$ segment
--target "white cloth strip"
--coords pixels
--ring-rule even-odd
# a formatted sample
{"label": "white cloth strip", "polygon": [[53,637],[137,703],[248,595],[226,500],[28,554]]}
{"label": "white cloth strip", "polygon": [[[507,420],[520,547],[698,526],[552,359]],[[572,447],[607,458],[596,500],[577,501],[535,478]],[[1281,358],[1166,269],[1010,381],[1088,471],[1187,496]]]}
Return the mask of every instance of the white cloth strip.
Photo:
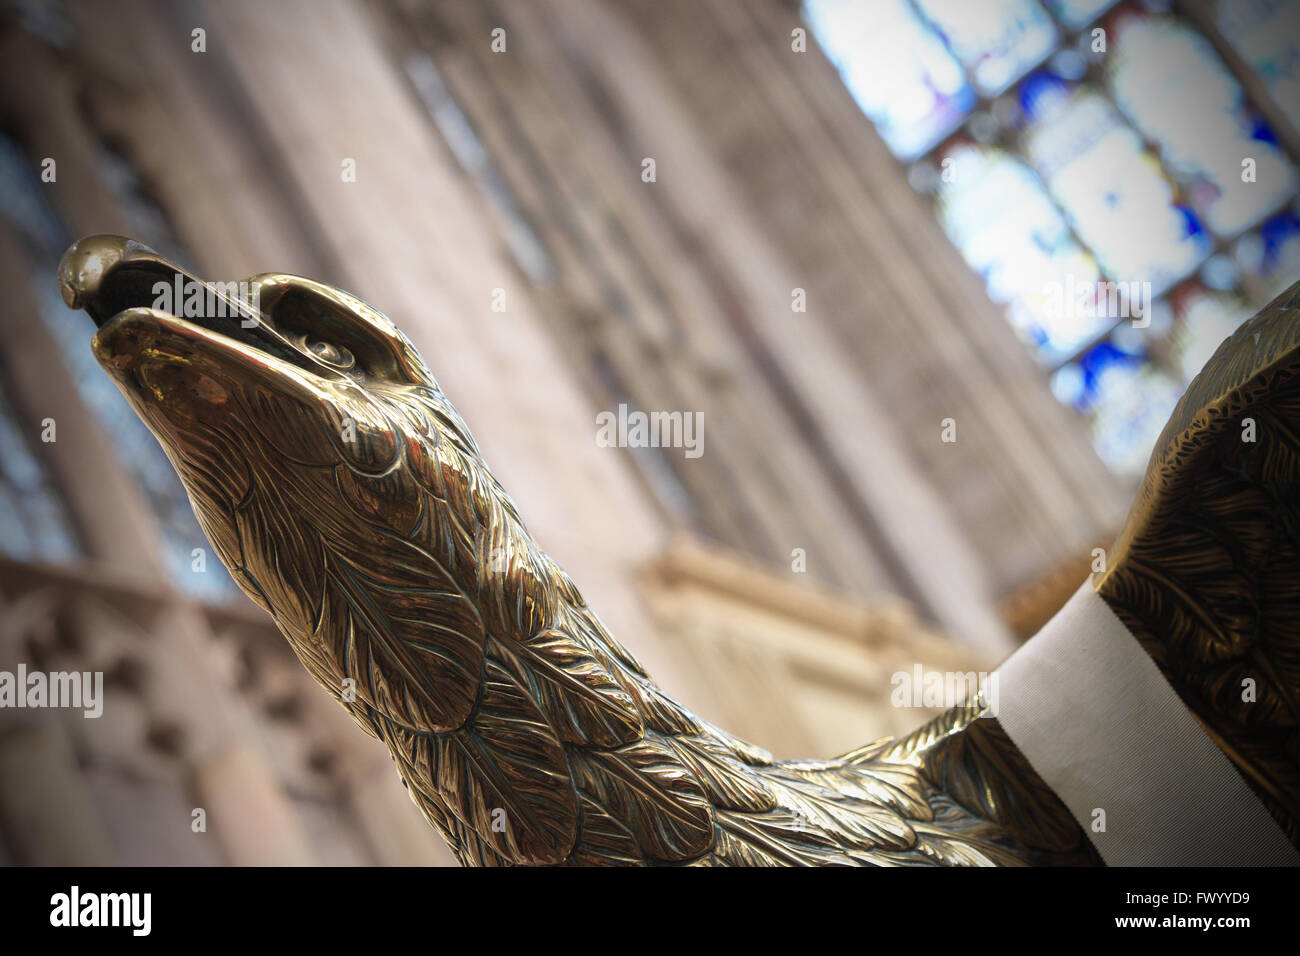
{"label": "white cloth strip", "polygon": [[[1087,581],[1058,614],[996,671],[999,720],[1011,739],[1075,817],[1108,865],[1298,865],[1300,855],[1227,757],[1194,718],[1143,648]],[[1104,812],[1104,830],[1094,829],[1099,810]]]}

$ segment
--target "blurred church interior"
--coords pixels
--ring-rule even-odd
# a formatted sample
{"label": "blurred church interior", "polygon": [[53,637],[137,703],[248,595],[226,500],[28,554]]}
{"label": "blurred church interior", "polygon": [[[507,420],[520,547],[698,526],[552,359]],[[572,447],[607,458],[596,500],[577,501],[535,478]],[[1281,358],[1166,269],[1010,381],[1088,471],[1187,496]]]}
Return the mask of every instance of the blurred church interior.
{"label": "blurred church interior", "polygon": [[[385,752],[309,681],[269,619],[238,592],[208,547],[164,454],[90,356],[90,322],[62,306],[53,271],[68,243],[91,232],[129,234],[214,280],[285,270],[352,290],[395,320],[420,348],[537,538],[665,688],[701,715],[783,756],[827,756],[919,724],[936,710],[891,705],[894,673],[989,670],[1062,605],[1118,530],[1154,439],[1182,390],[1223,336],[1300,276],[1300,8],[1297,0],[808,0],[5,0],[0,22],[0,669],[103,671],[106,701],[99,720],[74,711],[0,710],[0,862],[11,864],[449,864],[453,859],[407,799]],[[619,407],[704,413],[704,450],[598,447],[595,415]],[[1047,290],[1141,280],[1142,319],[1062,307]]]}

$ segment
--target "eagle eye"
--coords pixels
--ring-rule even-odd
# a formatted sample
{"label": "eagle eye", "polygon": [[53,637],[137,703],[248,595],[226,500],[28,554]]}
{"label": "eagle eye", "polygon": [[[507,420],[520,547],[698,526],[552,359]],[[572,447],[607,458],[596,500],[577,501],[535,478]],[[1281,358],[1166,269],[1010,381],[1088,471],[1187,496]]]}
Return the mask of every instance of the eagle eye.
{"label": "eagle eye", "polygon": [[303,345],[305,350],[318,360],[336,369],[346,371],[355,367],[356,361],[352,352],[345,347],[319,339],[305,337]]}

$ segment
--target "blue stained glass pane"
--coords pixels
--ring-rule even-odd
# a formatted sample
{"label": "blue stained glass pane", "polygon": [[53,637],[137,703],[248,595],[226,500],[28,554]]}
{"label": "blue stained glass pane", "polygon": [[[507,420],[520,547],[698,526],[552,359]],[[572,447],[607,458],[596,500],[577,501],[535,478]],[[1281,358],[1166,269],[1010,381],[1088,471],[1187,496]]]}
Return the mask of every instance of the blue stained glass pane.
{"label": "blue stained glass pane", "polygon": [[1049,55],[1057,44],[1057,29],[1051,18],[1036,0],[918,0],[918,5],[955,54],[970,71],[979,90],[986,95],[997,95]]}
{"label": "blue stained glass pane", "polygon": [[852,0],[808,0],[804,7],[807,20],[824,51],[840,71],[844,83],[892,151],[905,160],[914,159],[956,128],[976,103],[976,95],[967,82],[960,64],[903,0],[881,0],[870,4]]}
{"label": "blue stained glass pane", "polygon": [[1032,122],[1022,139],[1026,154],[1066,212],[1081,240],[1096,254],[1107,277],[1120,282],[1151,282],[1151,292],[1156,295],[1195,269],[1212,248],[1212,242],[1194,213],[1176,200],[1173,184],[1164,176],[1157,159],[1144,149],[1141,139],[1103,98],[1081,87],[1068,86],[1069,96],[1061,96],[1061,82],[1035,78],[1040,93],[1028,116]]}
{"label": "blue stained glass pane", "polygon": [[1260,300],[1266,302],[1300,279],[1300,217],[1295,209],[1289,209],[1264,223],[1257,231],[1242,237],[1237,243],[1234,252],[1237,265],[1256,280],[1252,284]]}
{"label": "blue stained glass pane", "polygon": [[[1115,21],[1113,49],[1106,61],[1108,80],[1117,103],[1147,138],[1159,145],[1163,162],[1177,177],[1190,183],[1189,193],[1210,228],[1222,235],[1234,235],[1282,206],[1300,183],[1295,167],[1277,146],[1272,130],[1250,109],[1242,89],[1206,39],[1175,19],[1127,12]],[[1253,176],[1244,179],[1242,165],[1253,161]]]}
{"label": "blue stained glass pane", "polygon": [[1214,4],[1215,22],[1221,33],[1250,67],[1263,81],[1273,102],[1287,117],[1295,128],[1300,129],[1300,3],[1295,0],[1219,0]]}
{"label": "blue stained glass pane", "polygon": [[1048,70],[1042,70],[1030,75],[1020,85],[1017,91],[1018,99],[1022,114],[1021,122],[1031,124],[1050,118],[1068,106],[1076,85]]}
{"label": "blue stained glass pane", "polygon": [[961,140],[945,148],[939,155],[943,170],[937,205],[942,224],[971,267],[984,278],[990,298],[1007,307],[1012,324],[1045,364],[1055,365],[1106,330],[1112,320],[1094,309],[1073,307],[1078,300],[1075,288],[1094,287],[1100,276],[1096,263],[1071,237],[1067,223],[1034,174],[1016,156]]}
{"label": "blue stained glass pane", "polygon": [[1092,348],[1077,362],[1064,366],[1053,375],[1052,387],[1058,398],[1074,406],[1087,420],[1099,456],[1117,473],[1133,478],[1141,477],[1152,448],[1183,390],[1183,385],[1152,363],[1141,349],[1127,350],[1108,340]]}
{"label": "blue stained glass pane", "polygon": [[1094,20],[1107,9],[1114,5],[1117,0],[1044,0],[1046,6],[1055,14],[1058,19],[1071,29],[1081,28]]}
{"label": "blue stained glass pane", "polygon": [[1277,275],[1287,286],[1300,278],[1300,216],[1292,211],[1287,211],[1263,225],[1260,232],[1265,244],[1265,253],[1261,273],[1268,275]]}

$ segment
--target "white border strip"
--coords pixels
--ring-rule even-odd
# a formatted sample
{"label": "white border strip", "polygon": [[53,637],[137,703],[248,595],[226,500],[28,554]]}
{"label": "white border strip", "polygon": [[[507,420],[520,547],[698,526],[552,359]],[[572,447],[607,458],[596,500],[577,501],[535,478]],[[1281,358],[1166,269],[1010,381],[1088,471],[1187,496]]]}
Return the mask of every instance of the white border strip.
{"label": "white border strip", "polygon": [[[1074,816],[1108,865],[1299,865],[1300,855],[1225,755],[1202,728],[1137,641],[1087,581],[1056,616],[998,669],[999,719],[1011,739]],[[1098,809],[1105,811],[1105,831],[1093,829]]]}

